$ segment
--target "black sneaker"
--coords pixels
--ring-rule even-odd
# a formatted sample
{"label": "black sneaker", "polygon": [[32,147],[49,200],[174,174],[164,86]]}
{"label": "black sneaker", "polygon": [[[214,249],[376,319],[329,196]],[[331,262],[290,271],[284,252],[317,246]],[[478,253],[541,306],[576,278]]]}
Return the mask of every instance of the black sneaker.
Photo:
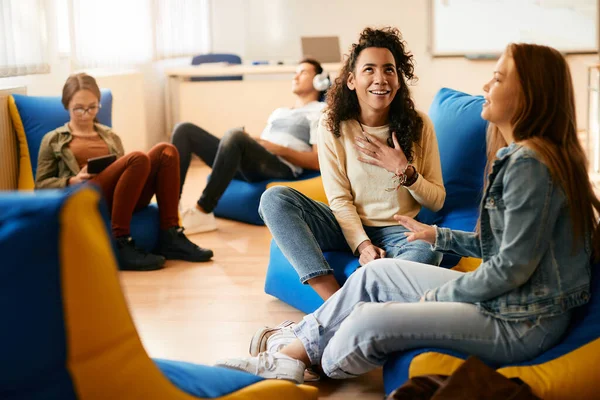
{"label": "black sneaker", "polygon": [[157,270],[163,268],[165,261],[165,257],[149,253],[136,247],[133,239],[129,236],[116,238],[118,253],[119,266],[120,270],[139,271],[146,271]]}
{"label": "black sneaker", "polygon": [[200,262],[209,261],[213,256],[213,250],[202,248],[191,242],[185,235],[182,227],[173,227],[166,230],[160,231],[159,238],[159,243],[156,249],[156,253],[163,255],[166,259],[170,260],[174,259],[195,262]]}

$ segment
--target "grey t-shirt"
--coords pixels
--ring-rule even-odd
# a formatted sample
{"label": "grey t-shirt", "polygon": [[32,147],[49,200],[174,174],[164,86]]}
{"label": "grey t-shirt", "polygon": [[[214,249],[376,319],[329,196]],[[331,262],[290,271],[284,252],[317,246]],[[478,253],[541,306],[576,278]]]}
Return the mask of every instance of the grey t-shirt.
{"label": "grey t-shirt", "polygon": [[[318,122],[326,103],[313,101],[300,108],[277,108],[270,116],[266,126],[261,135],[261,139],[267,140],[276,144],[290,148],[297,151],[312,151],[312,145],[317,143],[317,135]],[[290,166],[295,176],[301,175],[303,169],[280,157],[281,161]]]}

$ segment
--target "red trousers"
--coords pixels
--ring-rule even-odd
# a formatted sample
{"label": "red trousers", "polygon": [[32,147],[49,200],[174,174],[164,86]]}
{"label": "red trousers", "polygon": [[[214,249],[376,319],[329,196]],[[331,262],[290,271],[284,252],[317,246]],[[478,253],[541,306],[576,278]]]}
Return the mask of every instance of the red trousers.
{"label": "red trousers", "polygon": [[133,213],[148,206],[151,199],[156,193],[160,216],[160,229],[166,230],[179,224],[178,211],[180,177],[179,164],[179,155],[177,149],[169,143],[158,143],[147,154],[138,151],[132,152],[120,158],[88,182],[99,185],[107,203],[111,214],[112,230],[114,237],[126,236],[130,235],[130,225]]}

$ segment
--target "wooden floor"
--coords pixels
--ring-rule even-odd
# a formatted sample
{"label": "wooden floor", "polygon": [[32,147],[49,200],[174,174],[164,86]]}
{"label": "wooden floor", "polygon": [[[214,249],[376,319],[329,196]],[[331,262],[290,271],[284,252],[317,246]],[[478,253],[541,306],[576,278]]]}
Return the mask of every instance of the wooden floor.
{"label": "wooden floor", "polygon": [[[212,365],[217,359],[247,355],[250,338],[256,329],[264,325],[274,325],[286,319],[297,321],[305,314],[264,293],[263,289],[271,237],[267,228],[218,219],[218,231],[193,235],[189,239],[202,246],[213,249],[215,254],[214,261],[207,263],[192,263],[168,261],[165,269],[152,272],[121,272],[121,279],[134,319],[146,349],[151,357],[165,358]],[[358,379],[339,381],[326,379],[316,384],[322,399],[341,399],[354,398],[379,400],[384,396],[380,369]],[[190,169],[182,198],[184,203],[193,204],[202,191],[209,169],[196,160]]]}

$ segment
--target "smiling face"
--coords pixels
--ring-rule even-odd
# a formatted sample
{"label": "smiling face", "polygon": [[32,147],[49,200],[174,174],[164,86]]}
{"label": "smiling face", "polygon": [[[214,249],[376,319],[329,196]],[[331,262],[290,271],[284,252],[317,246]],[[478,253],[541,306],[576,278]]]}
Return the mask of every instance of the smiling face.
{"label": "smiling face", "polygon": [[521,88],[513,57],[505,52],[500,58],[497,63],[491,80],[483,86],[485,102],[483,106],[481,114],[482,118],[497,125],[500,129],[504,128],[512,129],[512,120],[517,110],[519,97],[521,94]]}
{"label": "smiling face", "polygon": [[361,51],[356,61],[355,67],[348,77],[347,85],[349,89],[355,91],[362,111],[379,112],[387,112],[400,86],[400,82],[397,69],[393,55],[387,48],[370,47]]}

